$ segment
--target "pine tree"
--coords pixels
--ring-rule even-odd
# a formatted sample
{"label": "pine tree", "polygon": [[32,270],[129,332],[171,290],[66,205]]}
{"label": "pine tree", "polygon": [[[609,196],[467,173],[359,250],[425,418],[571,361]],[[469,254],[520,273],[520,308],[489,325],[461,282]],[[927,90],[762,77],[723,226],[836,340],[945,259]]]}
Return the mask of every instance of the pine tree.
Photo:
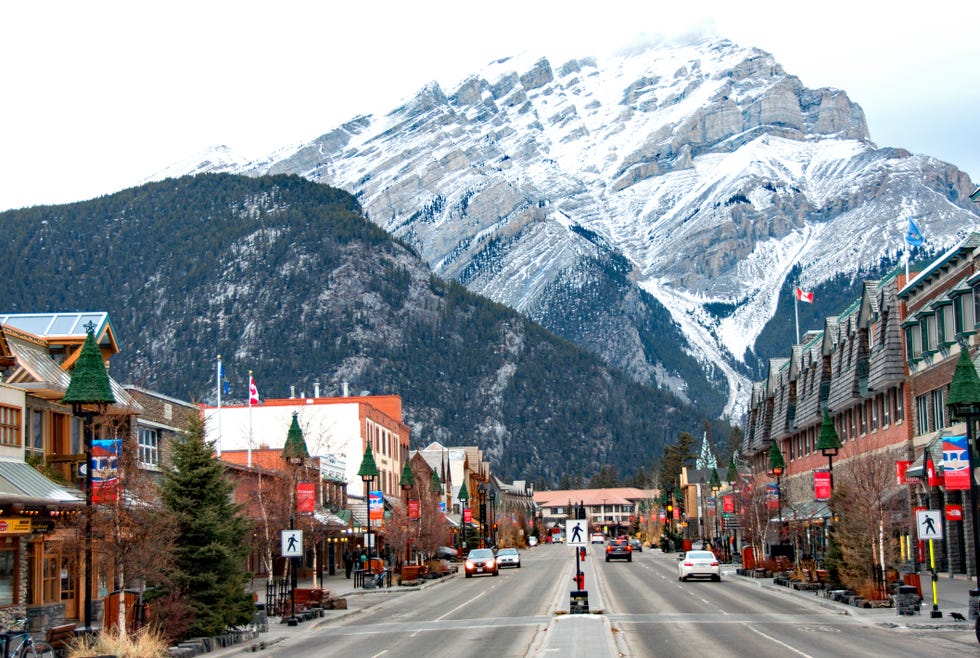
{"label": "pine tree", "polygon": [[185,596],[194,617],[190,631],[190,636],[210,636],[252,621],[254,609],[251,597],[244,591],[249,577],[242,569],[247,556],[250,522],[239,514],[240,507],[232,502],[233,485],[225,476],[224,467],[215,457],[212,446],[205,442],[203,420],[195,416],[190,422],[185,440],[175,443],[173,450],[173,469],[167,473],[163,488],[164,502],[177,519],[176,545],[173,581],[177,590]]}

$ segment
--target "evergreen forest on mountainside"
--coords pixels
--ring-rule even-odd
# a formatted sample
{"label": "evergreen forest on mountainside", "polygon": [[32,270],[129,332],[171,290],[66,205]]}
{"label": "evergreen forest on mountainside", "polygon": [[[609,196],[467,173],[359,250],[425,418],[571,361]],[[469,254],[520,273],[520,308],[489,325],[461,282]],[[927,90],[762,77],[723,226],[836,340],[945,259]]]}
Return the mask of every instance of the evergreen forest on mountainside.
{"label": "evergreen forest on mountainside", "polygon": [[[316,382],[324,396],[339,395],[345,382],[352,393],[400,394],[414,449],[436,440],[451,445],[482,446],[498,475],[555,487],[563,476],[588,479],[611,465],[625,479],[653,466],[668,445],[685,431],[701,435],[707,413],[684,404],[671,393],[638,384],[589,353],[541,328],[507,307],[470,293],[460,284],[435,278],[410,247],[364,219],[354,196],[292,176],[245,177],[217,174],[164,180],[81,203],[37,207],[0,213],[10,257],[0,262],[0,276],[6,281],[4,313],[108,311],[120,348],[109,369],[115,380],[195,402],[214,402],[216,356],[221,355],[231,392],[225,403],[245,400],[248,372],[252,370],[262,398],[288,397],[291,389],[311,396]],[[725,422],[711,421],[713,438],[723,446],[730,430]]]}

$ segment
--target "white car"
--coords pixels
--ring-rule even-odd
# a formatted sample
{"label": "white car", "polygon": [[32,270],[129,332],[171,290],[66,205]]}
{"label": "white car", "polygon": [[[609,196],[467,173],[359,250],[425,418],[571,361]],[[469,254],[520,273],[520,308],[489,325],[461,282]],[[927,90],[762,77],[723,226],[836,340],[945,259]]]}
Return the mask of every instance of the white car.
{"label": "white car", "polygon": [[605,538],[602,533],[592,533],[590,542],[593,544],[605,544]]}
{"label": "white car", "polygon": [[520,568],[521,566],[520,555],[517,548],[502,548],[497,551],[496,557],[499,568],[508,567],[513,567]]}
{"label": "white car", "polygon": [[528,537],[527,544],[528,542],[528,547],[534,547],[538,545],[538,539],[537,537],[532,535],[532,536]]}
{"label": "white car", "polygon": [[679,580],[686,581],[690,578],[707,577],[714,581],[721,581],[721,570],[719,560],[711,551],[697,550],[690,550],[678,557],[678,564]]}

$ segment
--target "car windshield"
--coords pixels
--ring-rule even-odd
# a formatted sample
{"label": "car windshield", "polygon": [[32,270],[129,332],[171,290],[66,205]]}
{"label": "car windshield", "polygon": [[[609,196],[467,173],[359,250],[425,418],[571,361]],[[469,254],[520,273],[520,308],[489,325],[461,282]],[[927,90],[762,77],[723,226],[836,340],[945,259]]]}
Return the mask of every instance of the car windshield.
{"label": "car windshield", "polygon": [[714,554],[710,552],[706,551],[690,551],[685,555],[686,559],[697,559],[704,560],[702,559],[714,560],[715,558]]}
{"label": "car windshield", "polygon": [[469,554],[469,558],[474,559],[492,558],[493,554],[492,550],[488,549],[474,549]]}
{"label": "car windshield", "polygon": [[514,555],[518,554],[517,548],[503,548],[498,551],[498,555]]}

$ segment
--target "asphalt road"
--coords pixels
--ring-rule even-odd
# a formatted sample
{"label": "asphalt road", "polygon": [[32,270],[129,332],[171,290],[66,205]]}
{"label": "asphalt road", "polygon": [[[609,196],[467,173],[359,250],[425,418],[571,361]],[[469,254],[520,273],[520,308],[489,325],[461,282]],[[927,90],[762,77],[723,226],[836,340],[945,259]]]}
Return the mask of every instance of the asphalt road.
{"label": "asphalt road", "polygon": [[677,580],[675,555],[650,550],[635,554],[632,562],[604,562],[599,546],[589,546],[584,568],[591,601],[591,615],[567,615],[575,558],[569,546],[543,546],[522,552],[523,568],[503,570],[499,576],[452,577],[418,590],[373,595],[379,598],[354,614],[309,626],[302,633],[290,634],[262,649],[261,656],[300,658],[329,656],[458,658],[462,656],[512,657],[541,656],[643,656],[783,656],[980,656],[980,649],[972,632],[947,632],[885,627],[886,616],[867,618],[833,612],[802,596],[765,589],[748,580],[728,576],[720,583],[704,581],[681,583]]}

